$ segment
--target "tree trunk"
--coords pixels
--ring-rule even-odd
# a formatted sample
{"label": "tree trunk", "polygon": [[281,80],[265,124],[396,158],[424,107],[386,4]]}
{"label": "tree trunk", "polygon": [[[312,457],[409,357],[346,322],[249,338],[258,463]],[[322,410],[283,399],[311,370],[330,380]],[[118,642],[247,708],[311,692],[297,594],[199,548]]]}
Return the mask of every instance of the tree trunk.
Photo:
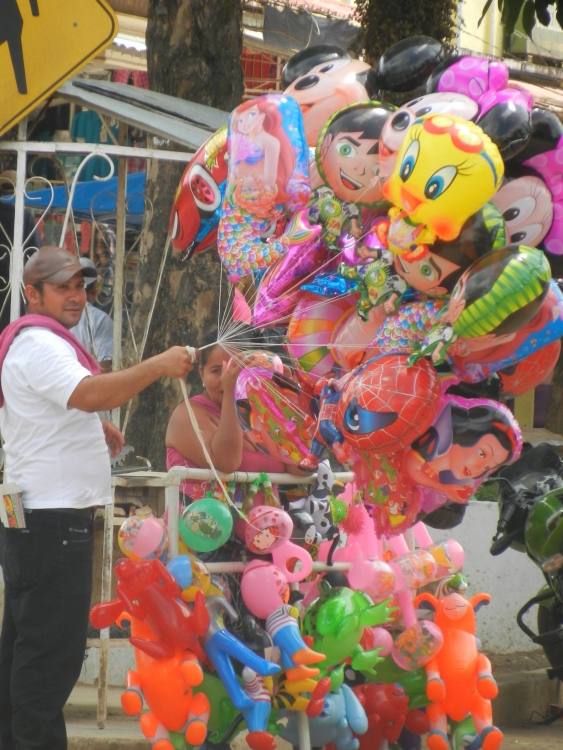
{"label": "tree trunk", "polygon": [[[153,90],[230,111],[242,101],[243,83],[240,59],[242,51],[242,8],[238,0],[150,0],[147,31],[147,47],[149,86]],[[171,248],[162,278],[143,356],[147,358],[174,345],[198,345],[217,328],[219,297],[220,262],[214,249],[194,257],[187,263],[181,262]],[[145,218],[131,314],[133,335],[138,345],[142,340],[168,233],[169,215],[183,167],[176,163],[155,160],[148,165],[146,193],[154,207],[153,216]],[[170,414],[181,399],[179,383],[163,379],[145,390],[134,402],[125,440],[135,447],[136,454],[149,458],[157,471],[165,468],[165,433]],[[198,375],[196,371],[188,378],[188,390],[201,388]],[[134,349],[128,345],[126,365],[135,361]]]}

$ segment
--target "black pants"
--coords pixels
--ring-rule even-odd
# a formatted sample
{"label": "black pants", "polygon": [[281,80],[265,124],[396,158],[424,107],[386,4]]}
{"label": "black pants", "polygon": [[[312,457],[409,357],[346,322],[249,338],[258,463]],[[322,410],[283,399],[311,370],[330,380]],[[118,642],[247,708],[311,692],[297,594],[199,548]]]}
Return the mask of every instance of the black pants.
{"label": "black pants", "polygon": [[55,510],[26,511],[27,530],[6,529],[0,523],[0,558],[5,584],[4,614],[0,639],[0,750],[67,750],[66,729],[62,710],[79,676],[84,657],[92,583],[93,541],[93,523],[91,517]]}

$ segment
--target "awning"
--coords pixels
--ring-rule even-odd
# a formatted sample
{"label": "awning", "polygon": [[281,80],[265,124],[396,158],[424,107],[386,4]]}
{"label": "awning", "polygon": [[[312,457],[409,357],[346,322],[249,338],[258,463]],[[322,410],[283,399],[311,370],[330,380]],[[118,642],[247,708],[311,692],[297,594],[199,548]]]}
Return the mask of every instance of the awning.
{"label": "awning", "polygon": [[[344,11],[350,11],[347,18],[342,17],[342,11],[337,17],[312,13],[310,9],[296,5],[276,6],[266,4],[264,8],[264,23],[262,31],[264,42],[270,46],[278,49],[280,53],[288,56],[306,47],[324,43],[338,45],[345,49],[349,48],[355,40],[359,32],[359,25],[352,22],[353,9],[333,1],[331,5],[338,6]],[[330,13],[328,5],[325,1],[326,8],[324,13]]]}
{"label": "awning", "polygon": [[[74,216],[80,218],[91,218],[92,213],[99,220],[112,218],[116,213],[117,176],[105,181],[96,180],[77,183],[72,204]],[[131,226],[137,226],[141,224],[146,205],[144,198],[146,172],[127,174],[126,193],[126,223]],[[36,209],[46,209],[53,197],[49,211],[64,211],[68,204],[66,186],[59,186],[52,189],[46,189],[28,192],[25,197],[25,207]],[[14,203],[14,196],[1,199],[6,203]]]}

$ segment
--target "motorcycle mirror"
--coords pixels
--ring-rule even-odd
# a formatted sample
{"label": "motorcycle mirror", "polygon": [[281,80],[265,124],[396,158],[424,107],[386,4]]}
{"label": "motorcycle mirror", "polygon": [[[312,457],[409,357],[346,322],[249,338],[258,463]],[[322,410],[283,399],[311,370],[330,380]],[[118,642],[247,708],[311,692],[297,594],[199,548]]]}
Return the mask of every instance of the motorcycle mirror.
{"label": "motorcycle mirror", "polygon": [[519,530],[515,530],[509,534],[505,534],[494,540],[490,548],[490,555],[497,556],[509,548],[512,542],[516,536]]}

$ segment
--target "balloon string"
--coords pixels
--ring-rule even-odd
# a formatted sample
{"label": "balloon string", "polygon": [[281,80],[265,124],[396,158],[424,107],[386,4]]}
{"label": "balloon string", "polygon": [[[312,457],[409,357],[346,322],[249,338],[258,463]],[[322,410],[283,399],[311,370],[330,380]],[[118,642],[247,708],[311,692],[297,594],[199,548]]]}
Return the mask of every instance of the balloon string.
{"label": "balloon string", "polygon": [[[179,378],[181,389],[186,407],[194,432],[200,443],[203,452],[210,469],[220,487],[229,506],[233,508],[240,517],[243,520],[253,529],[258,532],[262,531],[247,520],[247,517],[236,505],[232,499],[225,485],[221,479],[215,467],[205,444],[196,416],[190,403],[185,382],[182,378]],[[192,359],[195,363],[196,352],[194,347],[185,346]],[[208,346],[212,346],[215,344],[209,344]]]}

